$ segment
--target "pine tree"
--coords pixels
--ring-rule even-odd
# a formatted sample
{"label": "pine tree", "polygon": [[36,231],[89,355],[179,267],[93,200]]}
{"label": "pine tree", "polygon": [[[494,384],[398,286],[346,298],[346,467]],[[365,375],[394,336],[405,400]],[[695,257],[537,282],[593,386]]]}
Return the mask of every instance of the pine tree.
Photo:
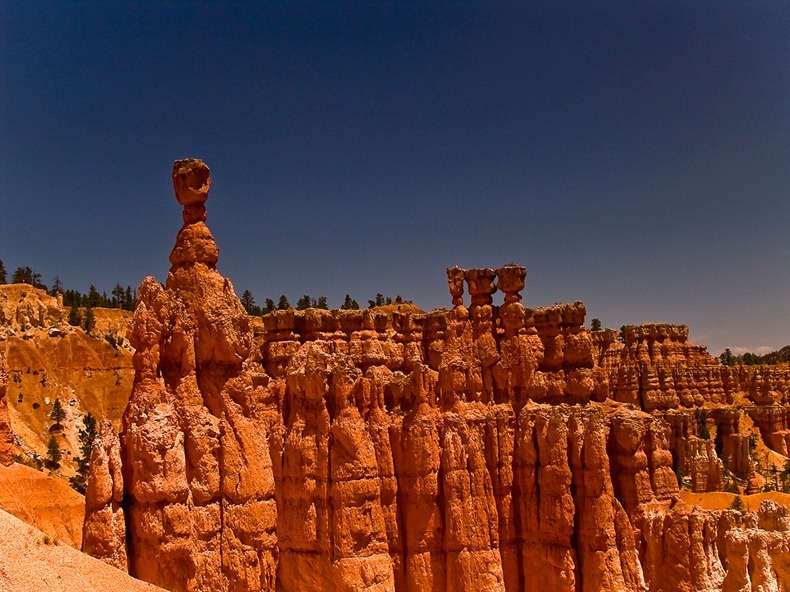
{"label": "pine tree", "polygon": [[0,260],[0,284],[6,284],[7,282],[7,273],[2,260]]}
{"label": "pine tree", "polygon": [[248,314],[254,314],[251,310],[255,305],[255,300],[253,294],[249,290],[245,290],[240,300],[242,305]]}
{"label": "pine tree", "polygon": [[63,285],[61,280],[58,275],[53,278],[52,290],[50,292],[52,296],[57,296],[58,293],[63,294]]}
{"label": "pine tree", "polygon": [[45,462],[45,466],[49,469],[53,471],[61,467],[59,463],[62,458],[62,452],[54,435],[52,435],[48,441],[47,452],[47,459]]}
{"label": "pine tree", "polygon": [[328,310],[328,305],[327,298],[324,296],[320,296],[315,306],[315,308],[326,310]]}
{"label": "pine tree", "polygon": [[265,303],[265,305],[262,311],[263,314],[267,314],[273,312],[275,309],[275,305],[274,301],[270,298],[266,298]]}
{"label": "pine tree", "polygon": [[697,423],[698,429],[698,437],[704,440],[710,440],[710,431],[709,431],[707,414],[706,410],[700,408],[695,411],[695,418]]}
{"label": "pine tree", "polygon": [[125,294],[124,289],[120,283],[116,283],[111,293],[113,297],[111,302],[113,308],[123,308]]}
{"label": "pine tree", "polygon": [[60,422],[64,420],[66,416],[66,414],[61,405],[59,399],[56,399],[53,405],[53,408],[49,415],[50,419],[54,422],[51,429],[61,430],[62,427]]}
{"label": "pine tree", "polygon": [[72,302],[68,318],[68,323],[72,326],[79,326],[81,323],[81,318],[77,302]]}
{"label": "pine tree", "polygon": [[594,331],[600,331],[602,328],[602,324],[599,318],[593,318],[591,322],[591,330]]}
{"label": "pine tree", "polygon": [[720,363],[726,366],[730,366],[734,365],[733,360],[734,357],[730,348],[726,348],[724,352],[720,356]]}
{"label": "pine tree", "polygon": [[345,297],[344,301],[340,308],[343,310],[348,310],[352,309],[352,300],[349,294],[346,294]]}
{"label": "pine tree", "polygon": [[310,296],[305,294],[297,301],[296,308],[298,310],[305,310],[312,307],[312,302]]}
{"label": "pine tree", "polygon": [[134,310],[134,302],[135,298],[132,294],[132,290],[130,286],[127,286],[124,296],[124,304],[123,308],[130,311]]}
{"label": "pine tree", "polygon": [[15,271],[12,277],[12,283],[16,284],[21,283],[25,283],[33,286],[33,272],[31,268],[27,266],[23,267],[18,267]]}
{"label": "pine tree", "polygon": [[95,286],[90,285],[87,300],[86,306],[93,307],[101,306],[102,301],[102,297],[99,293]]}
{"label": "pine tree", "polygon": [[91,333],[95,327],[95,318],[91,305],[87,305],[85,313],[85,317],[83,321],[83,328],[87,334],[91,334]]}
{"label": "pine tree", "polygon": [[278,301],[277,308],[279,310],[286,310],[290,308],[292,308],[291,307],[285,295],[281,295]]}
{"label": "pine tree", "polygon": [[47,291],[47,286],[40,281],[41,277],[40,273],[33,272],[32,277],[32,285],[36,288]]}
{"label": "pine tree", "polygon": [[77,459],[77,466],[76,475],[70,478],[69,481],[73,488],[79,492],[84,494],[86,489],[89,470],[92,446],[97,434],[96,421],[90,412],[83,418],[84,429],[80,429],[78,433],[78,437],[80,445],[80,455]]}

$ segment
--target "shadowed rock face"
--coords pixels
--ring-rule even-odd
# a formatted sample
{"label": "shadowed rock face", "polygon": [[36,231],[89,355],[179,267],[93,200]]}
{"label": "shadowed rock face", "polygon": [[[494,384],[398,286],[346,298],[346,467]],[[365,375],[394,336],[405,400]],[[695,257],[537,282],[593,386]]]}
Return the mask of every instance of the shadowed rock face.
{"label": "shadowed rock face", "polygon": [[[585,330],[583,303],[528,309],[520,301],[527,270],[512,264],[499,269],[447,270],[454,309],[418,315],[375,311],[279,311],[263,318],[265,333],[256,337],[230,282],[215,270],[219,251],[204,221],[210,178],[201,160],[176,161],[172,178],[185,218],[170,259],[172,265],[165,287],[148,277],[141,286],[133,323],[135,381],[119,440],[105,423],[93,451],[84,538],[86,548],[133,575],[172,590],[536,591],[705,590],[736,589],[758,562],[768,583],[776,560],[789,547],[786,516],[766,508],[760,528],[743,529],[731,514],[697,509],[679,502],[672,450],[675,439],[691,439],[689,422],[646,414],[621,398],[641,404],[647,382],[662,398],[671,388],[655,368],[667,363],[710,370],[707,354],[687,342],[687,331],[670,325],[633,329],[625,343]],[[716,452],[711,446],[687,446],[688,461],[705,484]],[[723,414],[712,419],[732,427],[738,421]],[[497,289],[505,294],[502,307],[491,304]],[[472,298],[468,310],[463,303],[464,281]]]}

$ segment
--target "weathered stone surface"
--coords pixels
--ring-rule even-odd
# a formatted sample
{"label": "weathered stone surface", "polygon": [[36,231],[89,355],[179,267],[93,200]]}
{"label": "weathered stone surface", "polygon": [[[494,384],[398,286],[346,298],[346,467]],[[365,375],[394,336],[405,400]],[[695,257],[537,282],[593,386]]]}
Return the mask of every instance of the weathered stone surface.
{"label": "weathered stone surface", "polygon": [[62,305],[62,298],[48,295],[45,291],[26,284],[11,284],[0,287],[0,335],[23,331],[34,328],[62,327],[65,323],[67,314]]}
{"label": "weathered stone surface", "polygon": [[8,376],[6,369],[5,356],[5,344],[0,342],[0,464],[7,466],[11,465],[14,461],[15,453],[13,432],[11,426],[8,410],[8,404],[6,399]]}
{"label": "weathered stone surface", "polygon": [[[623,343],[612,330],[592,332],[583,327],[586,310],[582,302],[529,309],[520,303],[526,270],[521,266],[446,271],[454,308],[419,315],[380,311],[279,311],[265,316],[255,336],[230,282],[216,271],[218,250],[204,221],[209,182],[208,168],[198,160],[177,161],[172,178],[185,218],[170,259],[172,266],[165,287],[148,277],[140,287],[130,338],[135,349],[135,381],[119,440],[104,424],[94,455],[85,532],[94,552],[119,565],[126,556],[130,573],[172,590],[527,591],[640,591],[745,590],[758,584],[775,590],[786,564],[788,515],[769,505],[740,522],[734,511],[705,510],[682,503],[675,470],[686,474],[695,492],[721,487],[725,460],[734,474],[748,476],[753,470],[741,419],[723,406],[750,378],[721,369],[702,347],[689,343],[687,327],[655,324],[624,328]],[[750,414],[774,447],[781,448],[788,418],[766,408]],[[776,404],[776,377],[748,391]],[[464,281],[472,298],[468,309],[463,304]],[[496,290],[505,294],[502,306],[493,304]],[[711,415],[697,413],[704,404]]]}
{"label": "weathered stone surface", "polygon": [[86,495],[86,505],[82,547],[84,552],[102,559],[108,563],[125,571],[129,570],[126,543],[126,526],[122,506],[124,491],[120,449],[120,443],[109,421],[103,420],[101,424],[92,448],[91,457],[91,467]]}
{"label": "weathered stone surface", "polygon": [[[170,258],[172,265],[165,288],[149,277],[140,286],[131,339],[134,349],[135,383],[123,420],[121,450],[126,498],[122,507],[127,525],[129,568],[133,575],[172,590],[272,589],[275,580],[277,512],[274,508],[274,479],[266,434],[259,424],[260,403],[269,397],[260,378],[261,371],[249,361],[252,338],[250,323],[229,281],[214,270],[219,251],[204,223],[204,204],[210,184],[207,167],[198,160],[177,161],[173,174],[177,199],[185,208],[183,225]],[[90,474],[96,504],[102,504],[100,466]]]}

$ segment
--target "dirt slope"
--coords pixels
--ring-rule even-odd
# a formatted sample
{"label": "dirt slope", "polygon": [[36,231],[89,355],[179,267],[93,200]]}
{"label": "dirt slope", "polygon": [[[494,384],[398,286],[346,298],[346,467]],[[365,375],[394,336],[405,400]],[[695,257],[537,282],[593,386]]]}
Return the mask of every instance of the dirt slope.
{"label": "dirt slope", "polygon": [[51,537],[78,549],[81,545],[82,535],[82,524],[84,517],[84,497],[68,486],[64,480],[49,477],[41,472],[23,465],[15,464],[8,467],[0,466],[0,508],[29,524],[33,525]]}
{"label": "dirt slope", "polygon": [[108,592],[151,592],[162,591],[158,587],[139,581],[104,563],[63,544],[54,544],[49,536],[0,509],[0,592]]}

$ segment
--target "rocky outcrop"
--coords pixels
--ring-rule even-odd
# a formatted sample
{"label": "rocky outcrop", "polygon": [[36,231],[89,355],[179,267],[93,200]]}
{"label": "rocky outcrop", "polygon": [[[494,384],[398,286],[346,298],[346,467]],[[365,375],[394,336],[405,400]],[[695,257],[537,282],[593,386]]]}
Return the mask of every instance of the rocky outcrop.
{"label": "rocky outcrop", "polygon": [[63,439],[59,438],[59,443],[64,452],[60,472],[65,478],[74,474],[74,467],[67,458],[79,455],[78,433],[83,427],[82,419],[88,412],[98,419],[110,419],[117,431],[121,423],[121,417],[128,401],[134,374],[131,353],[122,348],[114,348],[106,340],[89,336],[82,329],[68,326],[60,335],[52,337],[48,331],[28,330],[25,336],[9,335],[5,342],[0,342],[0,349],[6,348],[6,369],[8,374],[7,401],[18,453],[29,461],[45,458],[52,422],[50,416],[55,400],[59,400],[67,416],[61,423]]}
{"label": "rocky outcrop", "polygon": [[784,456],[790,456],[790,408],[777,405],[751,406],[747,408],[747,412],[758,428],[762,439],[767,447]]}
{"label": "rocky outcrop", "polygon": [[[279,311],[262,317],[263,331],[256,335],[228,280],[217,273],[218,249],[205,223],[205,203],[210,185],[207,167],[198,160],[177,161],[172,179],[185,217],[170,258],[172,266],[164,287],[149,277],[141,284],[131,332],[136,376],[119,437],[104,423],[94,451],[88,491],[84,543],[95,554],[169,590],[540,591],[646,591],[742,589],[744,565],[750,582],[767,582],[783,563],[784,535],[763,536],[786,518],[768,510],[743,529],[734,514],[689,506],[679,501],[677,463],[697,492],[720,487],[724,468],[719,449],[743,472],[751,469],[741,457],[739,415],[695,413],[697,405],[722,403],[727,395],[716,361],[690,342],[685,326],[654,325],[626,328],[623,344],[613,334],[584,329],[585,306],[580,302],[531,309],[520,303],[527,270],[520,266],[447,271],[453,309],[417,314],[371,309],[359,311]],[[504,292],[504,304],[494,305],[496,291]]]}
{"label": "rocky outcrop", "polygon": [[[110,419],[117,429],[128,400],[133,378],[132,357],[126,336],[126,325],[132,313],[118,309],[93,309],[97,322],[93,336],[67,323],[68,311],[62,306],[62,298],[26,284],[0,285],[0,355],[4,356],[0,388],[5,387],[5,398],[0,403],[0,415],[8,417],[13,433],[0,427],[0,448],[12,441],[22,461],[33,466],[45,458],[52,422],[49,416],[55,401],[59,400],[67,416],[60,422],[64,439],[58,443],[65,454],[57,474],[65,479],[74,475],[76,465],[68,459],[79,455],[78,433],[83,427],[82,418],[90,412],[97,419]],[[0,425],[10,425],[0,419]]]}
{"label": "rocky outcrop", "polygon": [[128,572],[128,562],[126,544],[126,524],[121,506],[124,494],[120,448],[118,440],[109,421],[103,420],[101,424],[92,448],[90,463],[91,468],[85,502],[85,519],[83,529],[83,551],[93,556],[99,557],[118,568]]}
{"label": "rocky outcrop", "polygon": [[42,290],[26,284],[0,285],[0,334],[12,334],[18,332],[23,332],[32,328],[41,328],[60,327],[65,324],[67,314],[62,305],[62,297],[51,296]]}
{"label": "rocky outcrop", "polygon": [[14,462],[15,452],[14,445],[13,432],[11,426],[6,395],[7,391],[8,375],[6,370],[5,357],[5,349],[4,344],[0,344],[0,464],[8,466]]}

